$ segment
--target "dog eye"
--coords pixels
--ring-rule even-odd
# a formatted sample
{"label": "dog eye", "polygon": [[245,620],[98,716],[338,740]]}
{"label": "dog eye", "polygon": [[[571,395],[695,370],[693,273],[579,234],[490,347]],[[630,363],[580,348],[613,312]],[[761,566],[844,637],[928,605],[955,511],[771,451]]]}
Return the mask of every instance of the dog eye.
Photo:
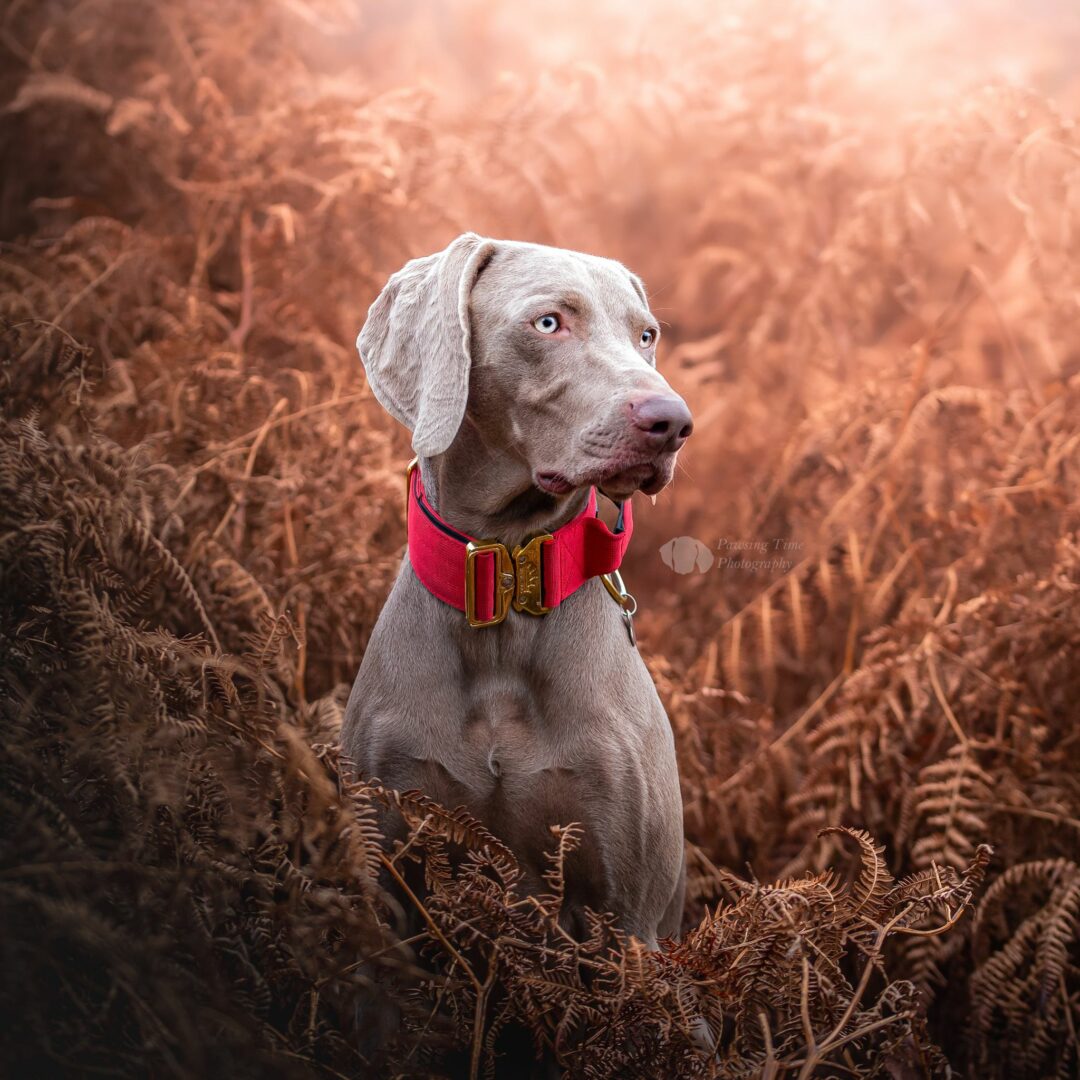
{"label": "dog eye", "polygon": [[656,337],[656,331],[652,329],[647,329],[642,332],[639,342],[639,346],[642,348],[649,348],[655,343]]}
{"label": "dog eye", "polygon": [[561,328],[561,321],[558,315],[553,313],[549,313],[539,317],[532,322],[535,329],[544,334],[552,334]]}

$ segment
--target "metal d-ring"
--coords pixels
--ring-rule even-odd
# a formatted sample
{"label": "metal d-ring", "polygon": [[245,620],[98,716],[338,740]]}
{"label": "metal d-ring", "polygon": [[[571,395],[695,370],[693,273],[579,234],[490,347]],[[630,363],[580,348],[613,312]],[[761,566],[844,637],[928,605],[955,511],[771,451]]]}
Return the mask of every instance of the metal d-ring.
{"label": "metal d-ring", "polygon": [[633,624],[633,617],[637,610],[637,602],[635,597],[627,591],[619,570],[615,569],[608,574],[600,575],[603,585],[615,601],[619,604],[630,642],[636,649],[636,636]]}

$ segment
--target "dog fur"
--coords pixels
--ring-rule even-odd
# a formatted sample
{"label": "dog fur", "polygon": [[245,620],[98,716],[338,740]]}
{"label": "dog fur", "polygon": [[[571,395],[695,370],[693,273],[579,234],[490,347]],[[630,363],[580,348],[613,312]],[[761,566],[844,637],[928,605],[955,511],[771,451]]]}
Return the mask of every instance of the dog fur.
{"label": "dog fur", "polygon": [[[398,789],[419,789],[448,807],[463,805],[516,853],[525,871],[525,888],[541,893],[552,825],[578,822],[585,828],[584,842],[568,859],[564,917],[569,930],[583,932],[583,908],[615,913],[621,927],[651,946],[679,930],[685,875],[680,790],[671,728],[647,669],[629,640],[619,607],[595,578],[543,618],[513,612],[496,628],[470,629],[462,613],[431,596],[412,571],[407,554],[365,654],[346,712],[342,749],[360,773]],[[512,545],[567,522],[582,510],[591,484],[618,501],[640,489],[654,494],[672,478],[677,444],[645,447],[627,418],[630,401],[673,393],[655,366],[656,323],[640,281],[618,262],[569,251],[466,234],[438,254],[412,261],[391,278],[371,309],[357,342],[373,393],[411,431],[426,494],[441,516],[460,531]],[[542,334],[536,324],[545,313],[558,314],[558,332]]]}

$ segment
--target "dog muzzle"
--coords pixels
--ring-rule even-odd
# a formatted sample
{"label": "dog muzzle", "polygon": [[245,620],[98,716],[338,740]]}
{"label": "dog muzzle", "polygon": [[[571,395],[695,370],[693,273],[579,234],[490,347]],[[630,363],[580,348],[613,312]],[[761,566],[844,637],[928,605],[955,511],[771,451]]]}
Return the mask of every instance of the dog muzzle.
{"label": "dog muzzle", "polygon": [[511,608],[537,617],[546,615],[593,577],[600,577],[608,592],[619,603],[633,639],[631,617],[636,603],[623,587],[618,569],[633,532],[632,512],[629,502],[621,503],[618,520],[613,531],[597,516],[597,493],[592,487],[584,511],[555,532],[541,534],[512,549],[497,541],[473,539],[448,525],[426,501],[416,458],[407,469],[407,521],[409,562],[420,581],[435,597],[465,613],[469,625],[478,629],[503,623]]}

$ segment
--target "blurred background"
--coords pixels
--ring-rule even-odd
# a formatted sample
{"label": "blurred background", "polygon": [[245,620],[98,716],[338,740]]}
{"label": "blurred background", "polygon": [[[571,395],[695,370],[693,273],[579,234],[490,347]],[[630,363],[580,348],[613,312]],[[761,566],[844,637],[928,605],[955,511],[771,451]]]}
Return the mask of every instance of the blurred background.
{"label": "blurred background", "polygon": [[[1075,896],[1080,825],[1077,500],[1080,394],[1080,8],[1067,0],[553,3],[321,0],[7,0],[0,15],[0,317],[5,337],[0,383],[14,460],[5,476],[10,535],[35,527],[43,507],[84,499],[53,549],[25,548],[26,567],[4,582],[30,606],[7,623],[12,701],[57,669],[24,641],[90,640],[83,625],[51,626],[60,581],[95,597],[130,578],[138,599],[96,607],[94,649],[81,657],[79,693],[116,701],[103,658],[123,625],[162,629],[258,667],[289,722],[332,728],[404,549],[400,493],[409,440],[370,397],[352,344],[368,306],[391,272],[466,231],[574,248],[620,259],[643,277],[663,329],[659,366],[694,409],[697,425],[672,488],[642,506],[625,578],[640,603],[639,639],[676,727],[693,874],[687,920],[699,917],[719,866],[769,879],[826,866],[842,845],[816,832],[829,823],[870,829],[897,873],[968,864],[978,842],[993,842],[996,889],[979,932],[905,944],[894,963],[925,994],[932,1032],[955,1062],[982,1076],[1073,1076],[1080,1007]],[[764,566],[724,563],[725,555],[764,548],[783,557]],[[161,708],[184,719],[187,697],[173,686]],[[138,670],[165,671],[156,652]],[[90,571],[70,557],[94,549]]]}

